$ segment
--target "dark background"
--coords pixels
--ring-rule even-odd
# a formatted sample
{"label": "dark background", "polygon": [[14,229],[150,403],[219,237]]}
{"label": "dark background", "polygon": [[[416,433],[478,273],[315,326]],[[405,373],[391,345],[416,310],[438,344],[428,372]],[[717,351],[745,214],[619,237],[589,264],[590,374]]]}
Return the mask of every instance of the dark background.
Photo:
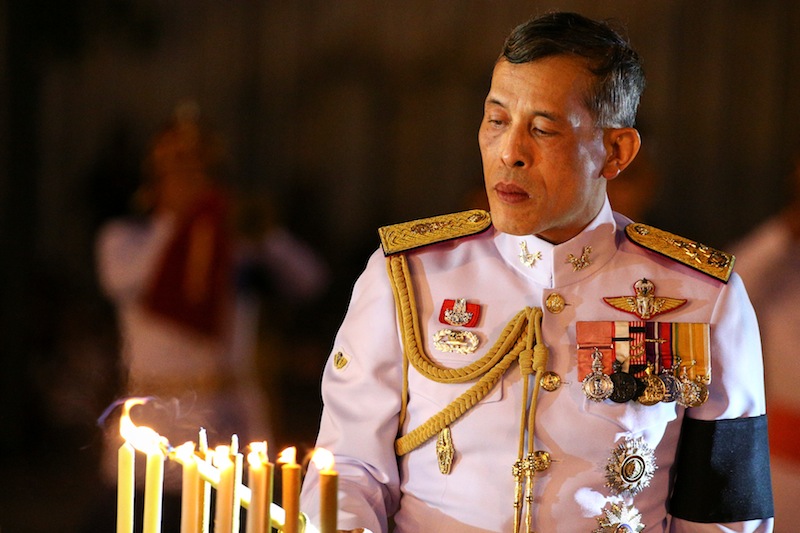
{"label": "dark background", "polygon": [[0,6],[0,260],[0,532],[79,531],[87,516],[95,512],[99,489],[96,481],[100,439],[94,420],[117,394],[117,343],[113,314],[96,287],[93,251],[94,236],[101,222],[122,211],[138,172],[146,141],[182,100],[193,99],[228,141],[232,162],[227,179],[239,193],[270,200],[284,224],[326,259],[334,275],[320,318],[303,329],[314,342],[301,352],[306,404],[284,412],[283,440],[313,440],[318,408],[316,380],[354,279],[376,242],[377,225],[458,210],[482,180],[476,135],[492,65],[507,31],[530,15],[554,8],[621,20],[643,57],[649,81],[640,112],[640,126],[663,180],[649,222],[723,249],[781,206],[789,158],[799,143],[800,105],[800,4],[792,0],[505,1],[475,0],[340,1],[84,0],[4,0]]}

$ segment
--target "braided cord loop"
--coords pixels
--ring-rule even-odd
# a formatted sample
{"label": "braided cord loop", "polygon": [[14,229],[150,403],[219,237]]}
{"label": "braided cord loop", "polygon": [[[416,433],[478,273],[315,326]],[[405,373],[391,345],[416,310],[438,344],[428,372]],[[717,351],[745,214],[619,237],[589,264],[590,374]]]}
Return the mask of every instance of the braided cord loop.
{"label": "braided cord loop", "polygon": [[[543,357],[539,345],[533,346],[534,339],[541,338],[541,309],[525,308],[509,321],[492,347],[484,356],[470,364],[459,368],[449,368],[438,365],[425,352],[408,263],[404,253],[388,257],[387,268],[393,289],[402,336],[404,351],[404,373],[400,421],[401,428],[406,419],[408,395],[408,364],[412,366],[424,377],[440,383],[461,383],[477,380],[471,387],[438,413],[421,425],[395,441],[395,450],[398,456],[405,455],[435,436],[443,429],[455,421],[487,395],[516,360],[520,360],[523,374],[533,374],[546,363],[546,351]],[[534,318],[538,318],[539,328],[533,326]]]}

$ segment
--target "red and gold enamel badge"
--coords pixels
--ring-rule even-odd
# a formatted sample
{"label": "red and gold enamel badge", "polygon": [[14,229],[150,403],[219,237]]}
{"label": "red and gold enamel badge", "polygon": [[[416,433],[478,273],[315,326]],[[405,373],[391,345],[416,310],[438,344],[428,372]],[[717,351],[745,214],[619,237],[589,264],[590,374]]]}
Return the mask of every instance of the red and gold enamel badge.
{"label": "red and gold enamel badge", "polygon": [[439,321],[442,323],[458,327],[472,327],[476,326],[480,317],[480,305],[473,303],[469,303],[463,298],[457,299],[445,299],[440,312]]}

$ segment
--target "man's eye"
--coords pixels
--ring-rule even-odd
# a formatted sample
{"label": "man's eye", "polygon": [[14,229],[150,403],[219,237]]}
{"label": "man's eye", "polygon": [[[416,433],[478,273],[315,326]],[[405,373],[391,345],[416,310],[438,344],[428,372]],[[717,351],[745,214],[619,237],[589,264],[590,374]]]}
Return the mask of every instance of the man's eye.
{"label": "man's eye", "polygon": [[536,136],[549,136],[553,135],[553,132],[548,131],[538,128],[534,127],[533,129],[532,127],[532,134]]}

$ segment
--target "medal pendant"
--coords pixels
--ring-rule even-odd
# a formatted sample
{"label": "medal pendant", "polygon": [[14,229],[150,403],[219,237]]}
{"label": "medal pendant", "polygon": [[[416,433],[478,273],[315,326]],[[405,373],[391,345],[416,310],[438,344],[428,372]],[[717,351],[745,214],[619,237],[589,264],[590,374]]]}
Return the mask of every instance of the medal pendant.
{"label": "medal pendant", "polygon": [[644,387],[641,394],[637,399],[638,402],[647,406],[652,406],[662,401],[666,393],[666,388],[664,382],[657,376],[651,374],[651,367],[648,367],[646,376],[642,380]]}
{"label": "medal pendant", "polygon": [[708,397],[708,389],[706,385],[699,381],[692,381],[687,381],[681,382],[680,389],[680,394],[677,400],[680,405],[687,408],[698,407],[707,401]]}
{"label": "medal pendant", "polygon": [[684,366],[681,368],[680,389],[680,393],[677,399],[678,404],[684,407],[690,408],[699,406],[706,402],[708,398],[708,387],[699,379],[691,380],[687,374],[688,367]]}
{"label": "medal pendant", "polygon": [[677,401],[681,394],[680,389],[680,382],[673,374],[666,370],[658,376],[661,379],[665,386],[665,392],[664,397],[661,401],[665,403],[668,403]]}
{"label": "medal pendant", "polygon": [[613,389],[612,394],[608,398],[617,403],[625,403],[635,398],[638,390],[638,383],[635,377],[623,371],[622,371],[622,362],[616,361],[613,363],[614,373],[609,376],[613,384]]}
{"label": "medal pendant", "polygon": [[614,385],[610,377],[603,372],[602,368],[602,355],[599,349],[595,348],[593,355],[592,372],[586,375],[582,382],[583,391],[586,397],[591,400],[597,402],[605,401],[611,395],[614,389]]}

